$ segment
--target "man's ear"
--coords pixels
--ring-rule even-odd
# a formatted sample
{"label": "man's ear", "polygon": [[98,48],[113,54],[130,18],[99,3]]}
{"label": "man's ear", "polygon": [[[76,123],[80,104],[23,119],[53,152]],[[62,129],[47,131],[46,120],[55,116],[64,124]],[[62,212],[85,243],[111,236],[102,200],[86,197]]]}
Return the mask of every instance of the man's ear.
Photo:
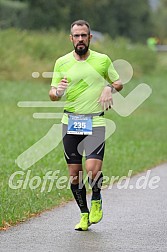
{"label": "man's ear", "polygon": [[93,35],[91,33],[89,36],[91,40],[93,36]]}
{"label": "man's ear", "polygon": [[73,39],[73,38],[71,34],[70,34],[69,38],[70,36],[70,40],[72,43]]}

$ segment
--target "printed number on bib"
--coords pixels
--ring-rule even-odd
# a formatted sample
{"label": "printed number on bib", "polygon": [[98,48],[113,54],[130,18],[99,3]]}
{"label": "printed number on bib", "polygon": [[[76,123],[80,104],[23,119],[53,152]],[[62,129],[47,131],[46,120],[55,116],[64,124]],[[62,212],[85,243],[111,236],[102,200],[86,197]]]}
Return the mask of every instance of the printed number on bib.
{"label": "printed number on bib", "polygon": [[69,113],[68,118],[68,127],[67,134],[71,134],[84,135],[92,135],[92,118],[91,116],[79,115],[70,115]]}

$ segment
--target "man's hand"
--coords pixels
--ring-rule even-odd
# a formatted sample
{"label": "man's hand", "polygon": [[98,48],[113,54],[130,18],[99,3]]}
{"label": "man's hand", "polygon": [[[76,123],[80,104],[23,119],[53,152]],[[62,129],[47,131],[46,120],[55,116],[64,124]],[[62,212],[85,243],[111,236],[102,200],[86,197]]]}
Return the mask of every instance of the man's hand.
{"label": "man's hand", "polygon": [[100,103],[101,103],[103,110],[107,110],[112,108],[113,103],[111,89],[111,88],[107,86],[105,87],[104,88],[100,97],[98,101]]}
{"label": "man's hand", "polygon": [[66,77],[64,77],[59,84],[57,88],[57,92],[56,92],[58,96],[60,96],[61,97],[64,93],[68,86],[68,81]]}
{"label": "man's hand", "polygon": [[[110,86],[105,86],[103,90],[101,95],[98,101],[100,103],[101,103],[103,110],[107,110],[112,108],[113,103],[112,94],[112,90]],[[119,79],[115,81],[112,84],[112,86],[115,90],[115,92],[122,90],[123,86],[121,80]]]}
{"label": "man's hand", "polygon": [[58,85],[58,87],[57,88],[52,86],[50,91],[49,92],[50,99],[53,101],[55,101],[59,100],[64,93],[68,86],[68,81],[66,77],[64,77]]}

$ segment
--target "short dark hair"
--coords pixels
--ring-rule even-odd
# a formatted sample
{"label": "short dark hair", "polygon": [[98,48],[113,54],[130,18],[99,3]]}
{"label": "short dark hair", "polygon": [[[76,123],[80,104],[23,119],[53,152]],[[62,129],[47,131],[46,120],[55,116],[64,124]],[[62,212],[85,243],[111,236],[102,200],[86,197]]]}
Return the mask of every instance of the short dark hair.
{"label": "short dark hair", "polygon": [[86,25],[88,29],[88,34],[90,34],[90,26],[88,22],[84,20],[78,20],[74,21],[71,25],[71,32],[72,34],[72,29],[74,25],[76,25],[81,26]]}

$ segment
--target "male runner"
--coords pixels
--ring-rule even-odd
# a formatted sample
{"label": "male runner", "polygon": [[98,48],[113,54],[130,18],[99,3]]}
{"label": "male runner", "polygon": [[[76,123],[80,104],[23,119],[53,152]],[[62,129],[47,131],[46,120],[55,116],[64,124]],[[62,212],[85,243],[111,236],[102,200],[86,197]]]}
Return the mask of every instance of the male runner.
{"label": "male runner", "polygon": [[[112,93],[120,91],[123,87],[118,74],[114,68],[110,59],[107,55],[96,52],[89,49],[89,44],[92,37],[89,23],[83,20],[77,20],[71,24],[71,32],[70,39],[74,47],[73,51],[61,57],[55,62],[54,73],[51,84],[51,89],[49,94],[52,101],[59,101],[64,94],[66,99],[62,121],[64,153],[68,167],[71,180],[71,188],[72,192],[81,212],[81,221],[75,226],[75,230],[88,230],[89,225],[97,223],[101,220],[103,215],[102,208],[101,188],[103,179],[102,166],[105,144],[105,126],[104,111],[112,108]],[[81,176],[83,172],[82,161],[85,152],[86,157],[85,166],[89,183],[92,189],[91,208],[89,212],[86,197],[86,189]]]}

